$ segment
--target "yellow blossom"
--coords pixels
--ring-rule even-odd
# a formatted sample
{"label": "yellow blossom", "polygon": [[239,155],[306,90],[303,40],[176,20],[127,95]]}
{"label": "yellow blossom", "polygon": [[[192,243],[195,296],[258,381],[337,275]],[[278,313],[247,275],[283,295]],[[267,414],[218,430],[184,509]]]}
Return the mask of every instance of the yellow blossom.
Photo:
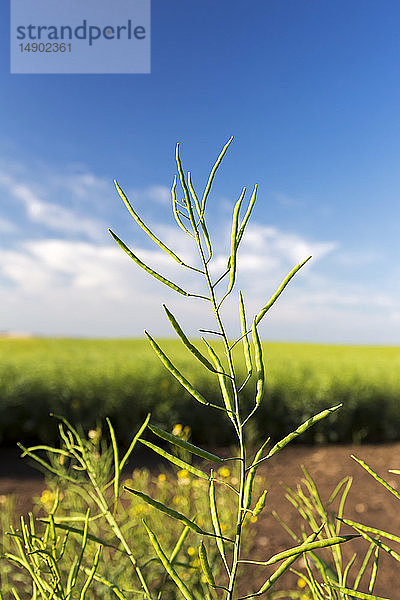
{"label": "yellow blossom", "polygon": [[250,522],[253,523],[257,522],[258,518],[257,516],[251,516],[250,518]]}
{"label": "yellow blossom", "polygon": [[42,504],[48,504],[53,502],[56,496],[55,492],[52,491],[48,489],[46,489],[42,492],[40,500]]}
{"label": "yellow blossom", "polygon": [[167,478],[165,474],[164,473],[160,473],[158,476],[158,480],[160,483],[165,482]]}
{"label": "yellow blossom", "polygon": [[303,578],[299,578],[297,581],[297,587],[302,588],[304,588],[306,585],[306,583],[304,579]]}
{"label": "yellow blossom", "polygon": [[188,477],[189,473],[189,471],[185,469],[184,469],[177,471],[177,475],[178,479],[184,479]]}
{"label": "yellow blossom", "polygon": [[191,545],[187,550],[188,555],[190,556],[194,556],[196,554],[196,550]]}
{"label": "yellow blossom", "polygon": [[230,470],[226,467],[222,467],[218,469],[218,472],[220,476],[226,478],[230,476]]}
{"label": "yellow blossom", "polygon": [[173,435],[179,436],[182,432],[182,430],[183,428],[181,424],[175,424],[172,431]]}
{"label": "yellow blossom", "polygon": [[178,496],[174,496],[172,499],[173,504],[178,505],[180,502],[181,498]]}

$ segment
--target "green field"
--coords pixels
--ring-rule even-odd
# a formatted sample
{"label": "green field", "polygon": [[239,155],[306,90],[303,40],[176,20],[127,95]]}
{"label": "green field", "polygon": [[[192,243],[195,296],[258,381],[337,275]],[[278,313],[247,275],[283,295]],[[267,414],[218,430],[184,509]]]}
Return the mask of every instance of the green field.
{"label": "green field", "polygon": [[[59,413],[86,428],[92,428],[106,416],[110,417],[119,433],[121,442],[126,442],[133,431],[150,410],[153,421],[170,429],[173,422],[191,425],[194,440],[212,445],[229,444],[233,439],[230,427],[218,410],[210,423],[210,412],[192,398],[169,373],[154,354],[146,340],[4,339],[0,340],[0,443],[12,443],[16,441],[53,440],[56,436],[55,420],[49,417],[49,412]],[[268,385],[264,401],[248,433],[254,440],[270,434],[273,439],[287,433],[308,417],[322,409],[343,402],[343,408],[302,437],[304,442],[379,442],[400,439],[400,347],[341,346],[285,343],[263,343]],[[159,343],[187,378],[213,403],[221,404],[219,386],[212,374],[195,361],[179,341],[163,340]],[[254,385],[251,381],[242,394],[244,410],[252,405]],[[244,370],[240,344],[237,348],[238,372]]]}

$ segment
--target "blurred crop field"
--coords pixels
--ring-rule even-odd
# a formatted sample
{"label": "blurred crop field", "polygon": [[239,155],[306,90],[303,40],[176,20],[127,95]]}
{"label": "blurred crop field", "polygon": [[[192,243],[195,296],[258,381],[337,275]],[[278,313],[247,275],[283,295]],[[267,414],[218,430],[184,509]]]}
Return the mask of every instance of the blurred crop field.
{"label": "blurred crop field", "polygon": [[[126,444],[148,412],[152,412],[152,421],[169,430],[175,422],[191,426],[193,442],[213,446],[227,446],[233,441],[232,429],[217,409],[212,413],[190,396],[164,367],[145,340],[46,339],[42,338],[20,339],[1,338],[0,343],[0,444],[5,445],[17,442],[54,441],[57,436],[57,422],[48,415],[52,412],[66,417],[86,430],[99,426],[106,415],[110,417],[122,444]],[[328,419],[324,420],[301,437],[302,443],[352,442],[359,443],[395,441],[400,439],[400,347],[343,346],[288,343],[263,343],[267,380],[265,397],[256,418],[248,428],[248,440],[255,443],[270,434],[273,441],[296,428],[298,424],[324,408],[343,403],[343,407]],[[160,345],[180,370],[211,403],[222,404],[216,377],[191,357],[179,341],[159,340]],[[242,395],[242,412],[249,411],[253,404],[254,385],[247,385]],[[242,349],[239,343],[236,348],[238,374],[245,378]],[[214,348],[223,356],[222,345],[214,341]]]}

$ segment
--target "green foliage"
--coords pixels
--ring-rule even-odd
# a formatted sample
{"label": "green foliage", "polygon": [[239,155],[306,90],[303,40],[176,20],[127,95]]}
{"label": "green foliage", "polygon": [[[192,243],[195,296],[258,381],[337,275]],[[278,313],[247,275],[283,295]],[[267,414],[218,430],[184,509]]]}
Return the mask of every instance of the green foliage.
{"label": "green foliage", "polygon": [[[67,490],[74,489],[85,504],[67,520],[57,514],[61,496],[58,489],[47,519],[43,519],[45,531],[38,533],[33,518],[28,526],[22,517],[19,530],[11,528],[10,533],[16,545],[15,553],[5,552],[5,558],[19,565],[29,574],[32,600],[71,600],[75,597],[84,600],[88,590],[98,583],[122,600],[129,600],[132,594],[140,594],[147,600],[169,598],[163,585],[170,584],[187,600],[198,598],[236,600],[260,596],[269,591],[299,557],[329,547],[337,557],[340,545],[365,532],[344,536],[324,523],[319,528],[315,522],[309,522],[311,530],[290,549],[271,557],[261,564],[266,567],[274,565],[259,589],[242,593],[238,586],[248,560],[244,541],[255,517],[264,507],[267,490],[255,496],[254,486],[258,465],[266,460],[270,460],[290,442],[309,430],[317,422],[338,411],[337,397],[332,408],[312,412],[297,421],[295,427],[275,442],[269,453],[264,444],[253,459],[248,457],[247,439],[250,419],[266,404],[264,416],[272,414],[270,403],[264,402],[265,374],[262,349],[257,326],[294,276],[310,257],[292,269],[272,296],[254,318],[251,328],[247,330],[243,300],[240,292],[237,305],[243,334],[233,342],[228,338],[222,318],[221,307],[234,288],[238,267],[238,251],[256,196],[256,187],[240,224],[240,209],[246,194],[243,190],[233,212],[230,254],[225,271],[214,281],[211,270],[212,250],[205,214],[206,203],[214,176],[231,140],[224,147],[213,168],[201,199],[194,188],[189,173],[185,175],[177,145],[176,160],[183,201],[177,202],[175,178],[172,197],[175,218],[183,231],[191,237],[199,254],[199,265],[186,265],[142,222],[118,185],[119,193],[134,220],[156,244],[184,268],[190,268],[203,278],[205,296],[184,290],[144,263],[111,231],[112,237],[133,262],[160,282],[180,294],[208,301],[221,344],[204,340],[211,362],[187,338],[174,315],[166,309],[168,319],[191,359],[201,363],[219,386],[219,393],[212,397],[197,378],[188,379],[165,345],[161,346],[145,331],[152,348],[165,369],[188,394],[187,404],[206,413],[204,424],[209,427],[217,414],[222,414],[236,441],[234,456],[225,459],[235,471],[234,481],[228,482],[229,469],[222,465],[217,473],[209,466],[200,468],[146,439],[150,414],[146,417],[121,460],[114,426],[107,417],[111,446],[101,448],[101,443],[89,441],[63,417],[59,417],[60,448],[42,444],[21,450],[57,477]],[[148,518],[132,519],[132,527],[144,527],[154,552],[141,557],[136,537],[121,514],[121,470],[139,441],[180,469],[177,476],[192,483],[184,496],[182,510],[164,498],[161,489],[140,490],[137,481],[123,488],[150,512]],[[178,562],[179,554],[187,535],[195,535],[202,579],[190,582],[192,565]],[[193,506],[188,504],[192,491],[200,486],[208,509],[193,516]],[[164,519],[174,522],[175,539],[173,544],[165,545],[157,529]],[[129,590],[106,572],[113,559],[125,573],[130,573]],[[187,444],[181,445],[154,428],[152,434],[189,453],[208,455],[205,451]],[[70,536],[78,536],[80,546],[67,562],[69,569],[67,573],[62,570]],[[251,342],[244,340],[244,356],[247,374],[238,366],[235,346],[252,332]],[[226,496],[232,494],[235,510],[224,529]],[[160,578],[145,569],[151,562],[164,568]],[[86,552],[89,541],[96,543],[97,548],[88,561]],[[106,532],[97,532],[98,522],[106,524]],[[255,375],[251,377],[253,359],[249,355],[249,346],[254,357]],[[100,552],[111,554],[100,564]],[[216,485],[223,487],[223,493],[216,494]],[[110,475],[103,464],[112,464]],[[340,578],[336,583],[342,588],[344,583]],[[50,456],[47,460],[40,454],[44,452]],[[18,600],[18,592],[15,588],[14,597]]]}
{"label": "green foliage", "polygon": [[[156,495],[160,502],[173,507],[177,512],[200,516],[196,520],[203,528],[212,531],[212,520],[208,505],[208,482],[194,477],[186,470],[163,470],[157,474],[143,468],[122,475],[116,504],[113,486],[114,477],[112,444],[107,443],[99,430],[92,430],[88,440],[79,437],[85,449],[87,463],[92,474],[91,482],[88,472],[74,469],[79,463],[62,443],[62,454],[49,451],[31,451],[59,473],[48,472],[47,487],[40,496],[34,499],[32,513],[23,525],[30,550],[20,544],[21,522],[16,515],[12,497],[2,497],[0,516],[1,530],[0,552],[4,559],[0,561],[0,589],[5,598],[12,597],[13,587],[22,598],[30,598],[32,591],[31,569],[34,564],[45,593],[50,594],[53,579],[47,552],[55,552],[59,580],[66,596],[68,579],[73,584],[71,598],[78,598],[87,580],[99,543],[103,546],[100,563],[96,570],[87,598],[99,600],[115,597],[119,592],[121,598],[135,598],[130,559],[121,546],[116,530],[127,540],[135,541],[132,546],[137,562],[142,565],[146,579],[162,590],[162,598],[174,600],[180,596],[173,583],[164,577],[162,566],[156,558],[156,552],[149,548],[149,540],[141,522],[143,518],[165,548],[174,548],[171,559],[174,564],[185,567],[182,577],[186,585],[193,589],[196,598],[207,598],[207,593],[197,552],[196,537],[190,529],[185,532],[184,526],[175,527],[168,516],[160,517],[140,498],[123,489],[134,486],[146,493]],[[229,524],[235,521],[237,507],[234,493],[219,494],[223,514],[222,527],[225,535],[233,535]],[[100,499],[92,482],[97,482],[99,491],[106,499],[110,510],[108,518],[100,515],[98,503],[92,495]],[[223,476],[216,476],[230,486],[238,480],[236,474],[224,466]],[[217,549],[210,545],[207,553],[217,574],[222,569],[218,566]],[[255,531],[253,527],[245,541],[245,548],[249,550]],[[87,536],[84,545],[82,541],[86,514],[89,515]],[[55,538],[50,535],[50,518],[55,522]],[[113,516],[119,530],[109,526]],[[75,559],[83,555],[78,569]],[[62,596],[59,583],[57,599]],[[54,509],[58,489],[59,501]],[[28,553],[35,549],[36,558]],[[260,477],[255,485],[260,489]]]}
{"label": "green foliage", "polygon": [[[286,499],[298,510],[301,526],[300,532],[293,531],[281,520],[278,513],[274,510],[274,516],[282,525],[285,530],[297,544],[305,542],[307,528],[314,531],[318,528],[324,530],[326,537],[322,543],[329,547],[329,538],[333,539],[338,536],[342,536],[341,531],[343,525],[353,528],[355,535],[366,540],[369,544],[357,545],[358,550],[348,560],[344,558],[340,544],[335,544],[330,547],[330,552],[322,557],[317,555],[311,547],[305,558],[305,572],[292,569],[299,577],[299,585],[305,588],[301,596],[305,600],[349,600],[355,598],[366,600],[385,600],[373,594],[379,567],[379,554],[382,550],[399,562],[400,556],[397,552],[380,541],[381,537],[400,543],[400,537],[372,527],[366,526],[343,517],[347,498],[352,484],[352,477],[346,477],[337,484],[326,503],[322,502],[316,483],[303,466],[304,477],[299,485],[294,489],[286,485]],[[386,488],[388,484],[362,461],[357,461]]]}
{"label": "green foliage", "polygon": [[[212,423],[207,423],[206,412],[192,402],[190,395],[161,364],[145,340],[128,340],[0,339],[0,443],[43,441],[54,442],[57,436],[56,424],[48,417],[49,412],[63,414],[74,422],[80,422],[87,431],[97,425],[93,415],[100,419],[110,416],[120,443],[128,443],[130,434],[151,410],[154,422],[166,429],[171,421],[187,423],[191,428],[195,443],[230,445],[233,441],[232,429],[220,414],[215,414]],[[399,440],[400,414],[398,409],[400,357],[400,348],[336,346],[308,344],[262,343],[263,353],[268,362],[268,383],[255,421],[251,422],[252,443],[261,442],[266,430],[275,441],[291,431],[302,421],[328,406],[343,403],[343,408],[327,422],[322,421],[300,438],[303,443],[334,442],[368,443]],[[189,380],[214,404],[221,394],[213,373],[201,367],[179,340],[163,340],[158,342]],[[238,376],[245,379],[248,372],[239,344],[236,355]],[[253,400],[248,387],[242,393],[243,404],[251,407]],[[204,353],[208,351],[196,341],[195,346]],[[216,352],[221,350],[221,342],[214,342]]]}

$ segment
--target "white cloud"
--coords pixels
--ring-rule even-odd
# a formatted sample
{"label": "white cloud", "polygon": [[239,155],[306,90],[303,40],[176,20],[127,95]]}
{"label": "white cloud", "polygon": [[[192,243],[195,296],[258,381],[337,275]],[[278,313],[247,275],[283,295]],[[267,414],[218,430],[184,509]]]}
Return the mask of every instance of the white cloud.
{"label": "white cloud", "polygon": [[[111,183],[79,166],[63,174],[50,170],[37,176],[16,165],[0,172],[0,186],[4,189],[0,200],[7,209],[0,221],[1,233],[18,233],[0,252],[0,280],[5,284],[0,290],[3,320],[0,330],[14,329],[49,335],[118,336],[142,335],[143,328],[148,325],[154,335],[171,335],[171,329],[160,305],[164,301],[175,312],[189,335],[195,334],[198,327],[215,327],[207,302],[183,297],[152,278],[131,261],[104,233],[117,195]],[[359,281],[350,285],[341,281],[341,272],[382,259],[373,253],[348,253],[335,241],[315,240],[271,226],[249,223],[239,251],[238,287],[244,291],[249,318],[260,310],[292,267],[310,255],[314,258],[296,277],[264,320],[262,328],[263,337],[273,339],[395,343],[400,337],[400,290],[395,287],[385,293],[375,290],[373,281]],[[145,263],[191,293],[207,293],[200,274],[182,268],[141,232],[134,231],[134,242],[124,227],[125,212],[121,209],[121,230],[117,211],[115,231]],[[191,238],[172,225],[162,223],[151,223],[151,228],[185,263],[200,267],[199,256]],[[214,279],[225,271],[229,252],[230,225],[223,210],[223,222],[213,222],[214,256],[210,269]],[[153,184],[145,188],[127,190],[129,198],[142,207],[156,204],[159,215],[170,201],[169,188]],[[238,332],[237,293],[224,304],[224,317],[232,335]],[[336,268],[331,277],[322,274],[318,263],[330,255]],[[226,277],[217,288],[218,297],[222,296],[227,284]],[[16,214],[17,208],[27,221],[28,225]],[[16,215],[15,221],[9,218],[10,213]]]}
{"label": "white cloud", "polygon": [[156,203],[164,206],[168,206],[171,202],[170,188],[160,185],[151,185],[144,188],[134,188],[130,187],[124,191],[129,199],[134,202],[139,201],[143,204],[148,203]]}
{"label": "white cloud", "polygon": [[35,186],[20,182],[8,175],[0,173],[0,182],[10,196],[22,204],[26,212],[27,217],[33,222],[43,225],[50,229],[74,235],[83,234],[92,239],[98,239],[103,236],[104,226],[100,221],[75,212],[58,204],[45,201],[41,196],[40,191],[34,190]]}

